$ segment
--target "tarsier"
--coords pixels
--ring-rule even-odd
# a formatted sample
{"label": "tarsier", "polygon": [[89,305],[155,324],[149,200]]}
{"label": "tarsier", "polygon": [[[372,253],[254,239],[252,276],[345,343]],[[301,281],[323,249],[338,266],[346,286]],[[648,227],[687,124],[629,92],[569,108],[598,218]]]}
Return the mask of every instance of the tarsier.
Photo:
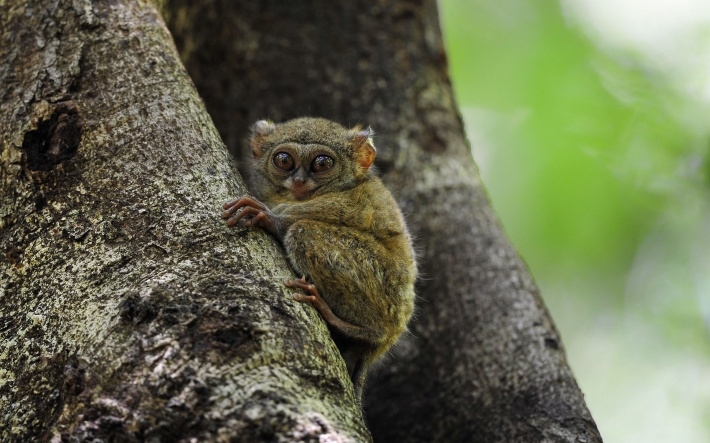
{"label": "tarsier", "polygon": [[409,233],[395,200],[371,168],[376,155],[370,129],[349,129],[328,120],[317,118],[300,118],[279,124],[263,120],[254,124],[250,144],[254,159],[250,190],[255,197],[245,196],[225,204],[222,216],[230,226],[258,227],[275,236],[283,245],[291,265],[300,279],[284,281],[286,286],[303,290],[304,294],[294,294],[295,300],[312,304],[328,325],[332,336],[345,360],[358,399],[361,395],[367,368],[393,345],[406,329],[414,307],[415,258]]}

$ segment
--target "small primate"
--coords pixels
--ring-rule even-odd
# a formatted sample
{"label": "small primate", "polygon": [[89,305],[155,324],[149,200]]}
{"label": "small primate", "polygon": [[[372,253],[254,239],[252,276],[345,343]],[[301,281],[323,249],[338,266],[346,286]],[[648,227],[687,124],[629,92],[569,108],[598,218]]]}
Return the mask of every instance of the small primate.
{"label": "small primate", "polygon": [[311,303],[327,323],[333,338],[345,360],[358,400],[361,396],[367,368],[396,342],[406,328],[413,311],[416,264],[410,236],[397,203],[371,168],[376,155],[371,130],[357,127],[350,129],[322,118],[299,118],[278,124],[263,120],[253,125],[250,143],[254,159],[251,188],[255,197],[245,196],[225,204],[222,216],[230,226],[258,227],[272,234],[283,244],[292,268],[303,278],[284,281],[286,286],[303,290],[305,294],[295,294],[296,301]]}

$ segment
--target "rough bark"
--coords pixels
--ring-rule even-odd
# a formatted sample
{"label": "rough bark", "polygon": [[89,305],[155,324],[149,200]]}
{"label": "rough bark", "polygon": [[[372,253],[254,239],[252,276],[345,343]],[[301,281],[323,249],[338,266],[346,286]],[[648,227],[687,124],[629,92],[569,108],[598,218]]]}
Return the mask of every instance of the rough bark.
{"label": "rough bark", "polygon": [[185,0],[168,1],[169,24],[188,69],[230,151],[241,157],[249,124],[261,117],[280,121],[301,115],[322,116],[347,124],[359,122],[371,125],[377,133],[378,161],[385,179],[408,216],[419,244],[421,269],[417,315],[398,351],[368,381],[366,416],[375,440],[383,442],[579,442],[602,441],[566,361],[562,343],[528,271],[505,236],[489,204],[468,147],[452,93],[434,0],[410,1],[339,1],[283,2],[213,1],[197,5]]}
{"label": "rough bark", "polygon": [[261,231],[226,228],[219,217],[222,201],[246,191],[181,62],[155,4],[127,1],[26,1],[0,2],[0,416],[0,441],[369,441],[345,368],[322,322],[310,307],[294,302],[281,281],[291,275],[277,244]]}

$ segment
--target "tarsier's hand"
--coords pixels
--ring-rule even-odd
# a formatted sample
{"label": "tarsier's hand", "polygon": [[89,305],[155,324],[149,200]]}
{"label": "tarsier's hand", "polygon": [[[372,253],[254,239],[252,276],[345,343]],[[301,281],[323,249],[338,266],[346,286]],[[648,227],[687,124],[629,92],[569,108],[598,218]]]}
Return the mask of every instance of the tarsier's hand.
{"label": "tarsier's hand", "polygon": [[228,202],[223,205],[223,209],[222,218],[226,220],[227,225],[231,227],[240,224],[245,227],[258,227],[280,238],[282,234],[279,232],[280,222],[277,216],[270,211],[262,202],[252,197],[246,196],[242,196],[241,198]]}

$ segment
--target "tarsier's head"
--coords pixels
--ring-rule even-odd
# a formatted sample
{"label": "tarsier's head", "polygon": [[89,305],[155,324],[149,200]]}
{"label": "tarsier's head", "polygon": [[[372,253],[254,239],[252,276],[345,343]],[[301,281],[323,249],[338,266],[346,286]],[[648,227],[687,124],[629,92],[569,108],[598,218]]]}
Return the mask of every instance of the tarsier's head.
{"label": "tarsier's head", "polygon": [[320,194],[351,188],[370,176],[370,168],[376,156],[376,150],[372,142],[372,130],[357,126],[351,130],[329,120],[317,118],[299,118],[278,124],[265,120],[257,121],[252,128],[251,147],[256,164],[259,191],[278,200],[304,200]]}

